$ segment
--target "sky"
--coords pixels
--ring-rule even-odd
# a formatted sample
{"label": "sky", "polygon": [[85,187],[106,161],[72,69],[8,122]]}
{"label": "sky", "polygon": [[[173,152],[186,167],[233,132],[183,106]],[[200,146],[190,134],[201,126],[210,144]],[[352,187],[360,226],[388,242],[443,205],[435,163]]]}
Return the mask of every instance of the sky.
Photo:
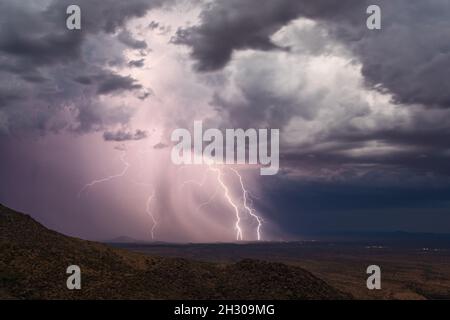
{"label": "sky", "polygon": [[[412,1],[318,0],[53,0],[20,1],[1,0],[0,9],[0,203],[30,215],[48,227],[69,235],[96,240],[125,236],[145,240],[187,242],[213,242],[243,240],[289,240],[312,234],[341,231],[397,231],[450,233],[450,19],[449,0]],[[267,128],[280,130],[280,171],[274,176],[260,176],[258,166],[224,166],[213,170],[206,166],[175,166],[170,160],[172,130],[179,128],[192,129],[195,120],[201,120],[207,128]],[[66,7],[76,3],[81,9],[81,30],[66,29]],[[381,6],[381,30],[368,30],[366,8],[373,3]]]}

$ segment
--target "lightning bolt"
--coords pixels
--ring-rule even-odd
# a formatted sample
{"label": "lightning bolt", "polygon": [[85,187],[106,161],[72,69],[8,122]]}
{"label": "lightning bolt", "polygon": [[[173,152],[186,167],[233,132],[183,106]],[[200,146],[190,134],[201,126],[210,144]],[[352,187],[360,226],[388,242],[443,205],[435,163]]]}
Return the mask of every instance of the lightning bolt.
{"label": "lightning bolt", "polygon": [[111,180],[119,178],[124,176],[127,172],[130,167],[130,164],[125,160],[126,156],[126,152],[124,152],[120,159],[124,165],[124,168],[120,173],[96,180],[91,181],[93,182],[88,183],[80,190],[78,194],[78,198],[80,198],[83,192],[97,184],[99,184],[111,181]]}
{"label": "lightning bolt", "polygon": [[209,169],[214,172],[217,173],[217,181],[224,191],[224,196],[225,198],[233,209],[235,213],[236,219],[235,225],[236,233],[236,238],[239,242],[239,240],[243,240],[243,235],[242,230],[240,226],[241,216],[240,218],[239,210],[238,206],[237,206],[230,195],[229,189],[227,185],[224,183],[223,178],[223,173],[220,169],[209,166]]}
{"label": "lightning bolt", "polygon": [[[208,177],[208,172],[212,172],[216,173],[217,185],[214,192],[207,201],[200,204],[197,209],[198,212],[202,207],[211,203],[216,196],[220,186],[223,191],[224,198],[233,210],[235,217],[235,222],[234,226],[236,231],[236,241],[243,240],[243,231],[241,227],[241,216],[238,202],[234,200],[230,192],[230,188],[223,179],[224,174],[222,169],[215,167],[213,167],[210,163],[201,181],[190,180],[184,181],[181,185],[182,188],[191,183],[203,187]],[[250,197],[250,193],[245,186],[242,176],[235,168],[229,168],[235,174],[239,181],[242,192],[243,206],[246,211],[257,223],[256,233],[258,242],[262,239],[261,230],[263,222],[263,219],[255,213],[255,209],[251,206],[252,200]],[[131,166],[127,159],[127,151],[124,151],[120,159],[124,166],[123,170],[120,173],[108,176],[104,178],[94,180],[88,183],[79,191],[78,195],[79,199],[85,191],[98,184],[105,183],[125,176]],[[152,204],[156,197],[154,188],[150,195],[147,197],[145,210],[152,222],[151,235],[153,240],[155,237],[155,231],[158,225],[157,220],[152,209]],[[137,185],[151,185],[146,183],[133,181]],[[141,157],[145,153],[141,151],[140,153]]]}
{"label": "lightning bolt", "polygon": [[[123,153],[120,159],[124,166],[123,170],[120,173],[103,178],[95,180],[83,186],[83,187],[78,194],[78,198],[80,198],[84,192],[95,185],[103,183],[108,182],[114,179],[120,178],[125,176],[131,166],[129,162],[126,161],[127,151],[123,151]],[[151,236],[154,240],[154,232],[157,226],[157,221],[151,209],[151,205],[155,196],[155,191],[152,192],[147,199],[146,204],[146,212],[150,217],[152,221]],[[132,181],[134,184],[144,186],[153,186],[147,183]],[[140,155],[145,152],[140,151]]]}
{"label": "lightning bolt", "polygon": [[[153,189],[153,190],[147,198],[146,201],[146,205],[145,210],[147,214],[148,214],[152,221],[151,235],[152,241],[155,237],[154,232],[157,227],[158,223],[152,210],[151,206],[153,202],[153,201],[156,197],[156,191]],[[135,185],[142,186],[151,187],[153,188],[153,185],[145,182],[136,181],[132,181]]]}
{"label": "lightning bolt", "polygon": [[151,209],[151,205],[155,196],[155,191],[152,191],[152,192],[147,199],[146,206],[146,211],[152,220],[153,224],[151,230],[151,236],[153,240],[154,238],[154,232],[157,226],[157,221]]}
{"label": "lightning bolt", "polygon": [[[181,187],[182,188],[189,184],[194,184],[200,187],[203,187],[207,178],[207,173],[211,171],[217,174],[216,178],[217,178],[218,185],[213,193],[208,200],[200,204],[197,208],[197,212],[203,207],[211,203],[216,196],[219,186],[224,190],[224,197],[233,209],[236,216],[235,228],[237,233],[237,240],[243,240],[243,234],[242,229],[240,226],[241,219],[239,207],[230,194],[229,188],[223,178],[223,174],[222,170],[216,167],[213,168],[210,164],[201,181],[189,180],[182,182]],[[242,192],[243,206],[248,214],[257,222],[256,235],[259,242],[262,238],[261,230],[263,222],[263,219],[255,213],[255,209],[251,205],[252,200],[250,197],[250,193],[245,186],[242,176],[235,168],[229,168],[235,174],[239,181]]]}
{"label": "lightning bolt", "polygon": [[230,168],[237,176],[239,179],[242,191],[243,197],[244,208],[246,209],[250,216],[252,216],[257,222],[257,240],[260,241],[261,239],[261,234],[262,220],[259,216],[254,213],[255,210],[248,205],[248,192],[244,185],[244,183],[242,177],[239,172],[235,169],[234,168]]}

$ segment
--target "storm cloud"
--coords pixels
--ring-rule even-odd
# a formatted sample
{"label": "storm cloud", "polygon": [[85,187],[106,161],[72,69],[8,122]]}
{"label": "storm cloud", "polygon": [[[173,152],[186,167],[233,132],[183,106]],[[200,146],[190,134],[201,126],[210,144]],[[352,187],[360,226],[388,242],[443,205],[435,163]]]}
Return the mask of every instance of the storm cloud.
{"label": "storm cloud", "polygon": [[112,131],[108,131],[104,132],[103,137],[105,141],[117,141],[115,142],[132,141],[141,140],[147,138],[149,134],[145,131],[137,129],[135,132],[123,130]]}
{"label": "storm cloud", "polygon": [[[206,7],[202,12],[200,25],[179,29],[173,43],[189,45],[192,49],[192,57],[197,61],[196,69],[200,71],[214,71],[223,68],[232,58],[236,51],[248,49],[263,50],[286,50],[290,48],[278,45],[270,38],[281,28],[293,20],[301,17],[315,20],[322,24],[332,36],[330,40],[340,41],[350,49],[363,64],[362,73],[370,86],[387,90],[393,94],[397,102],[408,104],[418,103],[431,107],[450,107],[450,85],[448,81],[441,81],[447,77],[447,71],[450,64],[450,7],[447,0],[435,0],[413,4],[408,0],[392,1],[364,1],[346,0],[337,2],[330,0],[308,0],[302,1],[290,0],[272,1],[242,0],[222,1],[218,0]],[[367,30],[365,22],[366,8],[371,4],[378,4],[382,9],[382,31]]]}
{"label": "storm cloud", "polygon": [[133,37],[130,33],[129,31],[125,30],[120,33],[119,33],[118,37],[119,41],[133,49],[143,49],[147,48],[147,44],[146,42],[142,40],[138,40],[134,38]]}
{"label": "storm cloud", "polygon": [[[124,109],[123,105],[103,102],[98,99],[103,95],[115,95],[142,90],[137,96],[142,96],[149,90],[145,88],[129,75],[123,75],[110,69],[111,65],[117,66],[126,65],[123,55],[125,49],[140,50],[147,48],[145,41],[137,40],[123,26],[128,20],[145,15],[147,11],[170,2],[154,0],[132,0],[125,3],[113,0],[101,1],[54,1],[40,0],[32,4],[6,0],[0,4],[1,17],[0,28],[0,92],[4,92],[0,99],[0,116],[1,122],[0,133],[13,133],[17,135],[38,130],[41,134],[63,130],[82,132],[100,129],[105,126],[124,123],[128,121],[133,111]],[[78,4],[82,9],[82,30],[69,30],[65,27],[66,9],[69,4]],[[107,46],[108,53],[104,52]]]}
{"label": "storm cloud", "polygon": [[[129,0],[38,0],[32,2],[5,0],[0,3],[0,151],[2,155],[0,201],[42,218],[56,229],[92,238],[121,235],[123,231],[138,238],[148,238],[151,225],[148,214],[151,208],[158,221],[158,241],[225,241],[234,239],[233,218],[229,207],[220,196],[199,210],[200,202],[209,202],[217,185],[214,175],[201,166],[177,168],[170,161],[170,133],[175,128],[192,128],[193,120],[202,120],[206,128],[280,128],[280,170],[278,176],[261,178],[251,166],[241,170],[256,209],[264,219],[264,232],[275,225],[292,233],[324,229],[400,229],[448,232],[448,191],[450,187],[450,83],[447,79],[450,66],[450,7],[447,0],[414,1],[362,0]],[[82,9],[82,29],[70,31],[65,28],[66,6],[77,3]],[[366,9],[369,4],[379,4],[382,11],[381,30],[368,30]],[[239,181],[225,166],[224,177],[236,199],[242,198]],[[103,176],[115,178],[87,189],[81,198],[75,197],[88,181],[104,181]],[[156,198],[149,209],[148,200],[153,191]]]}
{"label": "storm cloud", "polygon": [[[218,0],[204,6],[199,18],[199,24],[179,29],[171,42],[190,47],[195,70],[213,79],[217,73],[225,76],[224,86],[217,90],[211,102],[221,114],[225,126],[281,128],[286,165],[297,169],[302,166],[313,167],[318,178],[323,165],[333,169],[327,171],[330,176],[333,172],[350,177],[369,177],[381,168],[394,174],[408,168],[421,174],[449,174],[448,157],[448,125],[449,111],[442,110],[450,107],[450,81],[445,81],[450,65],[450,7],[446,0],[435,0],[418,4],[407,1],[369,1],[293,0],[271,1],[244,0],[226,1]],[[372,4],[380,5],[382,12],[382,30],[369,30],[366,26],[366,8]],[[322,166],[320,159],[327,160]]]}

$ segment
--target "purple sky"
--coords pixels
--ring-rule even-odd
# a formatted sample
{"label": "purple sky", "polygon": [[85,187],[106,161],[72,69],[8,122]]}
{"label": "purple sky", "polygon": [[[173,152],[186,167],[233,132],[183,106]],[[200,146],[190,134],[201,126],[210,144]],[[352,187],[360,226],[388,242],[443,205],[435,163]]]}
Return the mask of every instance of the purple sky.
{"label": "purple sky", "polygon": [[[263,219],[262,233],[265,240],[294,239],[310,233],[345,230],[399,230],[429,232],[450,232],[450,82],[446,81],[450,67],[450,7],[447,0],[434,0],[420,3],[403,0],[394,1],[268,0],[129,0],[25,1],[3,0],[0,6],[0,203],[29,214],[49,227],[64,233],[91,239],[108,239],[123,235],[149,240],[154,230],[154,241],[233,241],[236,237],[236,217],[215,172],[204,166],[175,167],[170,160],[170,134],[174,128],[192,128],[194,120],[203,120],[205,126],[213,128],[280,128],[281,171],[276,177],[260,177],[258,168],[238,167],[246,187],[253,212]],[[238,207],[245,241],[257,239],[257,220],[246,210],[238,176],[229,168],[223,167],[223,179]],[[82,31],[68,31],[65,26],[65,8],[70,4],[79,4],[82,14]],[[374,2],[382,7],[382,30],[366,29],[366,7]]]}

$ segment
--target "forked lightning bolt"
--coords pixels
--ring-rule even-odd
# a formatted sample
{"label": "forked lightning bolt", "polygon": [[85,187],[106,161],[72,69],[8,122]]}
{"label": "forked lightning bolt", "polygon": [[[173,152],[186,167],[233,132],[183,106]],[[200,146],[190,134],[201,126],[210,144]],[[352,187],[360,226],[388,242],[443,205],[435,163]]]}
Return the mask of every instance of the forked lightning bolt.
{"label": "forked lightning bolt", "polygon": [[[218,168],[213,168],[210,164],[208,169],[200,182],[193,180],[188,180],[183,182],[181,186],[182,187],[192,183],[197,185],[202,188],[206,182],[208,170],[217,173],[217,177],[218,185],[222,188],[224,192],[224,196],[227,201],[233,209],[236,216],[236,220],[235,227],[237,231],[237,240],[243,240],[243,234],[242,229],[240,226],[241,217],[239,213],[239,208],[235,201],[232,198],[229,191],[229,187],[228,187],[223,179],[223,172]],[[242,192],[243,206],[249,215],[256,220],[257,224],[256,235],[259,242],[262,238],[261,227],[262,229],[263,219],[256,214],[255,215],[255,211],[249,203],[251,200],[249,196],[249,192],[246,188],[242,177],[240,173],[235,169],[231,168],[230,169],[236,176],[239,180],[240,185]],[[217,193],[217,187],[211,197],[206,201],[202,203],[198,206],[197,211],[198,211],[204,206],[210,204],[215,197]]]}
{"label": "forked lightning bolt", "polygon": [[254,213],[254,209],[249,206],[247,202],[248,200],[248,192],[244,185],[242,177],[238,171],[233,168],[230,169],[238,176],[240,183],[243,195],[243,201],[245,210],[246,209],[250,216],[252,216],[257,222],[257,240],[260,241],[261,239],[261,234],[262,220],[259,216]]}
{"label": "forked lightning bolt", "polygon": [[[200,182],[193,180],[184,181],[181,185],[182,188],[191,183],[196,184],[200,187],[203,187],[207,179],[207,173],[210,171],[216,173],[216,177],[218,185],[215,191],[211,197],[197,208],[197,212],[202,207],[210,203],[215,197],[220,186],[223,191],[224,198],[232,208],[235,215],[235,220],[236,240],[243,240],[243,232],[241,226],[241,219],[240,210],[237,202],[233,199],[229,188],[223,178],[223,171],[219,168],[209,165],[208,168]],[[231,168],[231,170],[238,178],[242,192],[243,206],[249,215],[256,220],[257,224],[256,232],[258,241],[262,239],[261,230],[263,221],[262,218],[255,214],[255,211],[249,203],[249,192],[246,188],[241,174],[235,169]],[[78,196],[79,197],[87,190],[95,185],[111,181],[111,180],[124,177],[128,171],[131,165],[126,160],[127,153],[126,150],[120,158],[124,166],[123,170],[120,173],[103,178],[95,180],[87,184],[79,191]],[[155,198],[155,191],[153,190],[146,200],[146,212],[152,220],[151,236],[153,240],[155,235],[154,234],[158,224],[152,209],[152,205]],[[134,182],[135,184],[142,185],[150,185],[142,182]]]}
{"label": "forked lightning bolt", "polygon": [[[126,161],[127,152],[125,150],[120,158],[124,166],[123,170],[120,173],[103,178],[95,180],[87,184],[79,191],[78,195],[79,199],[84,192],[95,185],[111,181],[111,180],[126,176],[125,175],[131,166],[129,162]],[[154,214],[151,209],[151,205],[155,196],[155,191],[152,191],[146,202],[146,212],[150,217],[152,221],[151,236],[154,240],[154,232],[157,226],[157,222]],[[151,186],[150,184],[146,183],[133,181],[134,184],[144,186]]]}
{"label": "forked lightning bolt", "polygon": [[236,231],[236,238],[239,242],[239,240],[243,240],[243,235],[242,230],[240,226],[241,216],[240,218],[239,210],[238,206],[234,203],[233,199],[231,198],[229,190],[227,186],[224,182],[222,178],[223,174],[221,170],[220,169],[209,166],[210,170],[217,173],[217,178],[218,182],[224,191],[224,196],[225,198],[233,209],[235,213],[236,217],[235,227]]}

